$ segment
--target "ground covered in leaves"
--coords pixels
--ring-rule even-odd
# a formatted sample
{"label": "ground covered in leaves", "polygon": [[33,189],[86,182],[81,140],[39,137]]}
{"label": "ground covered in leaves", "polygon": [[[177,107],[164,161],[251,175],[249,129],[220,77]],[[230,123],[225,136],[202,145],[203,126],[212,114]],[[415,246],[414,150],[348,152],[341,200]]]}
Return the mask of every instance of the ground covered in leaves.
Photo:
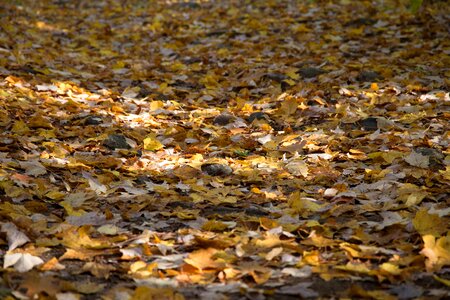
{"label": "ground covered in leaves", "polygon": [[429,1],[413,16],[401,1],[208,1],[194,2],[130,0],[118,1],[13,0],[0,2],[0,240],[1,266],[0,297],[7,299],[222,299],[327,298],[334,297],[388,299],[438,299],[447,297],[450,280],[450,184],[449,7],[445,1]]}

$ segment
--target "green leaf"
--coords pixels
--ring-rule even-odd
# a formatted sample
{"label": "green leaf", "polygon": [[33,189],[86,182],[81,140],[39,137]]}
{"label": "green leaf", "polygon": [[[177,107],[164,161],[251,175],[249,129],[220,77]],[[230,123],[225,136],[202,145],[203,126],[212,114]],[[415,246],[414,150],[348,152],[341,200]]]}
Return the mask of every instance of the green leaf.
{"label": "green leaf", "polygon": [[412,13],[417,13],[421,6],[422,6],[423,0],[410,0],[410,9]]}

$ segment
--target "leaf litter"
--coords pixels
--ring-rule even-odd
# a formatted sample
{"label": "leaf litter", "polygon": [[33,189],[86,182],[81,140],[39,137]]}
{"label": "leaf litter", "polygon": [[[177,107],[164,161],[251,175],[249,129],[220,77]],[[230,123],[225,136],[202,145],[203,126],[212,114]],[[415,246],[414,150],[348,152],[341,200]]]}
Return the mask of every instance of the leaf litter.
{"label": "leaf litter", "polygon": [[449,204],[448,188],[450,180],[449,112],[448,6],[442,1],[429,1],[413,16],[403,1],[176,1],[38,1],[20,0],[0,4],[3,21],[0,32],[0,207],[2,270],[0,293],[6,299],[163,299],[226,298],[274,299],[278,297],[403,299],[448,297],[450,257]]}

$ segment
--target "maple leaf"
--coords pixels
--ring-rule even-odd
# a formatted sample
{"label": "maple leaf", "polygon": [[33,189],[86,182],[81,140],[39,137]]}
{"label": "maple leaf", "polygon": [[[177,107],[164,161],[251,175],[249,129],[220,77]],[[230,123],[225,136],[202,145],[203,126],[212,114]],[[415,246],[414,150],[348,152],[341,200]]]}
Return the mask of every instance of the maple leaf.
{"label": "maple leaf", "polygon": [[36,266],[41,264],[45,262],[39,257],[26,253],[7,253],[4,257],[4,263],[3,268],[7,268],[11,266],[14,266],[15,270],[19,272],[26,272],[32,269]]}
{"label": "maple leaf", "polygon": [[160,141],[156,139],[156,135],[153,133],[149,135],[143,140],[145,150],[154,151],[164,148],[164,146]]}
{"label": "maple leaf", "polygon": [[88,173],[83,171],[82,173],[84,178],[86,178],[88,181],[89,185],[93,191],[99,195],[106,194],[108,187],[102,184],[96,179],[91,175]]}
{"label": "maple leaf", "polygon": [[8,251],[14,250],[16,248],[21,246],[26,243],[30,241],[30,239],[22,232],[17,228],[15,224],[9,222],[7,223],[3,223],[1,226],[1,231],[6,232],[7,235],[8,245],[9,246]]}
{"label": "maple leaf", "polygon": [[59,280],[52,276],[47,276],[37,273],[33,272],[29,272],[25,278],[25,279],[20,285],[21,289],[26,290],[26,295],[31,298],[39,297],[41,293],[45,293],[46,295],[54,297],[59,293],[60,289],[58,281]]}
{"label": "maple leaf", "polygon": [[292,160],[294,161],[290,161],[285,167],[290,173],[294,175],[299,176],[307,177],[309,173],[308,167],[306,163],[302,160]]}
{"label": "maple leaf", "polygon": [[413,224],[415,229],[423,236],[428,235],[432,235],[438,237],[443,233],[447,231],[446,227],[446,223],[439,215],[435,214],[429,214],[426,209],[420,209],[416,214],[413,220]]}
{"label": "maple leaf", "polygon": [[20,166],[25,169],[25,173],[28,175],[35,176],[35,177],[46,174],[47,172],[46,168],[38,161],[34,160],[36,161],[32,161],[20,162]]}
{"label": "maple leaf", "polygon": [[99,278],[105,278],[105,279],[109,278],[111,270],[112,271],[116,269],[112,266],[104,264],[92,262],[88,262],[82,267],[82,271],[89,272],[95,276]]}
{"label": "maple leaf", "polygon": [[429,157],[420,153],[413,151],[409,154],[409,155],[405,157],[405,161],[410,165],[422,168],[428,168],[430,163],[429,158]]}
{"label": "maple leaf", "polygon": [[160,288],[144,286],[141,286],[137,287],[133,294],[131,298],[131,300],[167,300],[183,300],[185,299],[183,295],[169,288],[163,288],[165,287]]}
{"label": "maple leaf", "polygon": [[[10,251],[3,253],[14,296],[31,298],[180,299],[194,295],[203,298],[232,298],[242,292],[253,297],[254,285],[271,297],[334,298],[336,291],[328,287],[342,285],[338,297],[381,299],[431,297],[445,297],[448,283],[443,272],[449,264],[447,188],[450,177],[448,135],[449,72],[447,68],[448,7],[444,1],[423,1],[423,8],[412,23],[410,11],[395,0],[373,1],[261,1],[142,1],[19,1],[1,1],[2,21],[0,42],[0,215],[2,236]],[[431,291],[427,280],[416,280],[408,275],[415,272],[438,281]],[[418,257],[416,239],[410,237],[413,229],[425,242]],[[43,276],[36,277],[33,272],[45,252],[53,257],[37,267]],[[410,8],[416,10],[421,1],[411,0]]]}
{"label": "maple leaf", "polygon": [[424,242],[424,246],[420,253],[427,257],[426,266],[428,271],[437,271],[441,269],[444,265],[450,265],[450,237],[448,236],[437,238],[431,235],[426,235],[422,237]]}
{"label": "maple leaf", "polygon": [[201,249],[193,252],[189,254],[189,255],[184,261],[188,264],[196,268],[201,272],[205,269],[209,269],[210,268],[215,269],[223,267],[223,264],[214,260],[213,258],[214,254],[219,250],[217,250],[213,248],[208,248],[206,249]]}

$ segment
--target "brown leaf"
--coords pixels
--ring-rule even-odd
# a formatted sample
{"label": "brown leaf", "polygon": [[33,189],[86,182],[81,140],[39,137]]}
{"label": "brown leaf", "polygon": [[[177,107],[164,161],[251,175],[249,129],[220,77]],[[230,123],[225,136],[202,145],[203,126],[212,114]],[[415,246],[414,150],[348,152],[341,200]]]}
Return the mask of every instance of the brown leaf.
{"label": "brown leaf", "polygon": [[201,272],[206,269],[218,269],[223,268],[223,264],[214,260],[213,255],[219,250],[217,250],[213,248],[208,248],[206,249],[200,249],[196,251],[190,253],[189,255],[184,261],[188,264],[195,267],[196,268]]}

